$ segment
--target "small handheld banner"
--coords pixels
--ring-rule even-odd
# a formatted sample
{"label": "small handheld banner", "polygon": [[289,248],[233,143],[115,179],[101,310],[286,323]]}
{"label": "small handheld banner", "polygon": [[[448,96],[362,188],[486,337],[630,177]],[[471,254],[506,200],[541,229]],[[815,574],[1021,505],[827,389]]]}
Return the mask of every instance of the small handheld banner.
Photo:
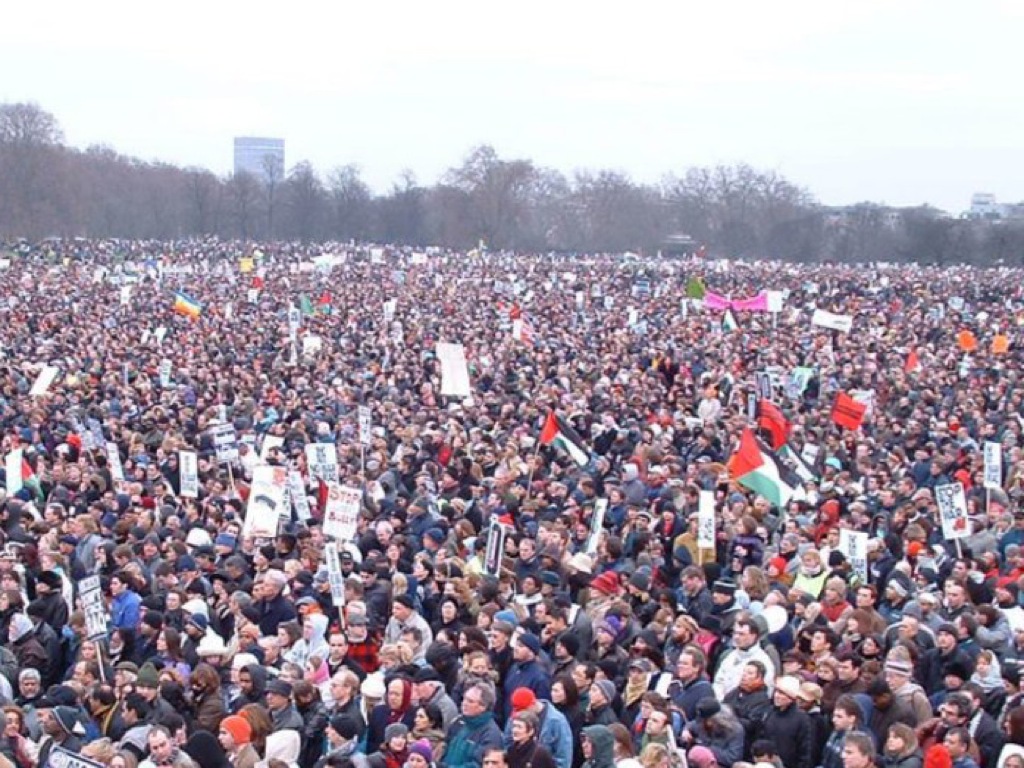
{"label": "small handheld banner", "polygon": [[199,490],[198,468],[197,461],[197,453],[190,451],[179,451],[180,495],[184,498],[198,498]]}
{"label": "small handheld banner", "polygon": [[78,581],[80,599],[84,615],[87,635],[90,640],[97,640],[107,637],[107,613],[105,605],[99,576],[91,576]]}
{"label": "small handheld banner", "polygon": [[984,487],[987,489],[997,489],[1002,487],[1002,451],[1001,444],[997,442],[987,441],[984,444]]}
{"label": "small handheld banner", "polygon": [[965,538],[971,534],[964,488],[960,482],[950,484],[935,486],[935,492],[944,538],[951,540]]}

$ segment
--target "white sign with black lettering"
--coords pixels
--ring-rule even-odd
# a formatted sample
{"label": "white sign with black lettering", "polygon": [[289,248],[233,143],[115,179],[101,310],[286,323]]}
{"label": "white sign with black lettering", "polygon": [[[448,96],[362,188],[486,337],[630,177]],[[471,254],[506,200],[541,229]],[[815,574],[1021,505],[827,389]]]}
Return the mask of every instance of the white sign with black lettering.
{"label": "white sign with black lettering", "polygon": [[960,482],[935,487],[936,500],[939,511],[943,534],[946,539],[957,539],[969,536],[971,532],[964,489]]}
{"label": "white sign with black lettering", "polygon": [[246,513],[243,533],[254,538],[276,538],[280,518],[285,506],[285,491],[287,480],[287,472],[286,468],[261,465],[253,468],[253,478]]}
{"label": "white sign with black lettering", "polygon": [[838,550],[843,553],[853,572],[857,574],[863,583],[867,583],[868,577],[867,547],[868,543],[868,533],[863,531],[857,531],[841,528],[840,532]]}
{"label": "white sign with black lettering", "polygon": [[198,498],[199,486],[197,458],[197,453],[190,451],[179,451],[180,495],[185,498]]}
{"label": "white sign with black lettering", "polygon": [[984,487],[987,489],[998,489],[1002,487],[1002,451],[1001,444],[997,442],[986,441],[984,444]]}
{"label": "white sign with black lettering", "polygon": [[160,384],[162,388],[169,388],[171,384],[172,362],[168,359],[163,359],[160,364],[158,371]]}
{"label": "white sign with black lettering", "polygon": [[95,640],[106,637],[108,624],[106,607],[104,601],[99,576],[91,576],[78,581],[81,605],[84,615],[88,639]]}
{"label": "white sign with black lettering", "polygon": [[216,425],[211,427],[210,431],[213,442],[216,455],[218,462],[229,462],[237,460],[239,456],[236,431],[233,424],[226,423]]}
{"label": "white sign with black lettering", "polygon": [[361,444],[366,447],[370,447],[372,442],[372,417],[371,410],[368,406],[362,405],[358,407],[359,439]]}
{"label": "white sign with black lettering", "polygon": [[344,577],[341,570],[340,561],[336,542],[327,542],[325,545],[325,557],[328,573],[332,597],[335,606],[340,606],[344,604]]}
{"label": "white sign with black lettering", "polygon": [[604,521],[608,506],[608,500],[605,498],[600,498],[595,501],[594,509],[592,515],[590,528],[586,545],[586,553],[593,554],[597,552],[601,534],[604,529]]}
{"label": "white sign with black lettering", "polygon": [[125,479],[123,468],[117,445],[113,442],[106,442],[106,454],[111,473],[112,479],[118,483],[123,482]]}
{"label": "white sign with black lettering", "polygon": [[339,476],[336,447],[334,443],[314,443],[305,445],[305,453],[310,476],[328,483],[337,483]]}
{"label": "white sign with black lettering", "polygon": [[301,473],[296,470],[291,470],[288,476],[288,490],[290,499],[297,516],[298,520],[304,522],[309,520],[311,516],[309,502]]}

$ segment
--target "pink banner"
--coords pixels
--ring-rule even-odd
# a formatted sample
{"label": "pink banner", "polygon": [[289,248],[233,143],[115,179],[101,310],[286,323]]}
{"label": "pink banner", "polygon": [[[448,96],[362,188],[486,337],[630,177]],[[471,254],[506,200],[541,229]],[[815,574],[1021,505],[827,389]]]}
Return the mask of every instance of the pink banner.
{"label": "pink banner", "polygon": [[756,296],[748,299],[734,300],[731,303],[731,308],[736,311],[764,312],[768,311],[768,300],[767,293],[761,292]]}
{"label": "pink banner", "polygon": [[729,299],[723,296],[707,291],[704,297],[704,306],[709,309],[716,310],[725,310],[731,308],[731,303]]}

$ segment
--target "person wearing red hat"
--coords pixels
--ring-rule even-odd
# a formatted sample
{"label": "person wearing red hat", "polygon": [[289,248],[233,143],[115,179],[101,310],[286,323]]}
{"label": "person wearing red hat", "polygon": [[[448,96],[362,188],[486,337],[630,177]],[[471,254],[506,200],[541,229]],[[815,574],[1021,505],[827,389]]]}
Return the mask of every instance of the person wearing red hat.
{"label": "person wearing red hat", "polygon": [[228,759],[235,768],[254,768],[260,758],[251,744],[252,734],[252,729],[248,719],[238,715],[232,715],[221,721],[217,738],[227,754]]}

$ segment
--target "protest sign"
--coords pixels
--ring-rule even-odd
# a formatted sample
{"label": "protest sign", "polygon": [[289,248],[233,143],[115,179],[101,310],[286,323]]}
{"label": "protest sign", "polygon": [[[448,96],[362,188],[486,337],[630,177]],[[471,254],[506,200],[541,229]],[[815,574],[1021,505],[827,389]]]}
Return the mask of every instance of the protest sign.
{"label": "protest sign", "polygon": [[250,489],[243,533],[254,538],[274,538],[277,534],[280,518],[284,507],[287,472],[286,468],[264,465],[253,468],[252,483]]}
{"label": "protest sign", "polygon": [[867,531],[857,531],[841,528],[839,534],[839,542],[838,549],[843,553],[853,572],[857,574],[863,583],[867,583],[868,579],[867,546],[869,537]]}
{"label": "protest sign", "polygon": [[358,406],[359,438],[360,443],[365,447],[370,447],[372,443],[372,420],[371,409],[367,406]]}
{"label": "protest sign", "polygon": [[291,470],[288,475],[288,491],[290,499],[298,520],[304,522],[308,521],[311,516],[309,502],[301,473],[296,470]]}
{"label": "protest sign", "polygon": [[935,494],[944,536],[948,540],[964,538],[971,534],[964,488],[960,482],[935,487]]}
{"label": "protest sign", "polygon": [[436,352],[441,368],[441,395],[460,397],[471,397],[471,392],[468,367],[466,360],[463,344],[448,343],[438,342]]}
{"label": "protest sign", "polygon": [[180,495],[184,498],[198,498],[199,490],[199,484],[197,458],[197,454],[192,451],[187,451],[181,450],[179,454],[180,490]]}
{"label": "protest sign", "polygon": [[344,577],[341,569],[337,543],[332,541],[326,543],[324,549],[329,581],[333,603],[336,607],[340,607],[344,605]]}
{"label": "protest sign", "polygon": [[489,525],[487,542],[485,551],[484,572],[497,577],[500,573],[502,561],[505,549],[505,542],[509,528],[501,524],[496,517],[492,517]]}
{"label": "protest sign", "polygon": [[96,640],[107,637],[107,612],[104,600],[99,576],[90,576],[78,581],[80,601],[84,615],[87,635],[90,640]]}
{"label": "protest sign", "polygon": [[362,499],[362,489],[344,486],[336,482],[329,483],[323,523],[323,531],[326,536],[332,536],[341,541],[350,541],[355,538]]}
{"label": "protest sign", "polygon": [[337,483],[339,476],[336,445],[332,443],[314,443],[305,445],[305,451],[310,477],[329,483]]}
{"label": "protest sign", "polygon": [[702,489],[699,493],[698,514],[697,545],[699,549],[713,549],[715,545],[715,496],[714,491]]}
{"label": "protest sign", "polygon": [[168,388],[171,384],[171,379],[172,365],[171,360],[165,358],[161,362],[158,371],[160,386],[163,388]]}
{"label": "protest sign", "polygon": [[20,491],[23,487],[23,449],[18,448],[7,454],[5,461],[6,489],[8,499],[12,497]]}
{"label": "protest sign", "polygon": [[812,318],[812,325],[821,327],[845,333],[850,333],[852,329],[853,317],[848,315],[836,314],[819,309],[815,309]]}
{"label": "protest sign", "polygon": [[260,459],[263,461],[267,461],[272,450],[278,448],[284,444],[284,438],[277,435],[266,434],[263,438],[260,449]]}
{"label": "protest sign", "polygon": [[117,445],[113,442],[106,442],[106,455],[112,478],[115,483],[122,483],[125,479],[123,467]]}
{"label": "protest sign", "polygon": [[216,424],[210,428],[210,432],[214,446],[215,452],[218,462],[225,463],[237,460],[239,456],[235,427],[231,423]]}
{"label": "protest sign", "polygon": [[56,366],[44,365],[40,371],[29,392],[29,396],[40,396],[45,395],[56,378],[60,370]]}
{"label": "protest sign", "polygon": [[607,498],[600,498],[595,501],[594,508],[591,519],[590,527],[586,544],[586,553],[593,554],[597,552],[601,534],[604,529],[604,521],[609,502]]}
{"label": "protest sign", "polygon": [[87,758],[82,755],[59,746],[53,746],[49,752],[47,760],[45,765],[40,766],[40,768],[105,768],[106,764]]}
{"label": "protest sign", "polygon": [[997,489],[1002,487],[1002,448],[1000,443],[989,441],[984,442],[984,487],[987,489]]}

